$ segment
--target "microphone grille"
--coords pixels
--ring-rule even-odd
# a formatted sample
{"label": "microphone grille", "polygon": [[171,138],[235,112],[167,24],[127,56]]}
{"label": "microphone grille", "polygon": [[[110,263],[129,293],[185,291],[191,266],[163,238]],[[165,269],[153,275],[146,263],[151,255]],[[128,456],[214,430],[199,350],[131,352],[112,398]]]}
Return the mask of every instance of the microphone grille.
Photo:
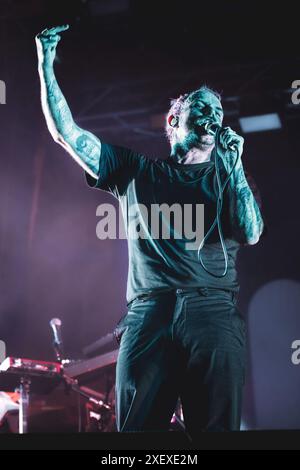
{"label": "microphone grille", "polygon": [[208,134],[215,135],[217,131],[220,126],[218,124],[214,123],[207,122],[204,127]]}
{"label": "microphone grille", "polygon": [[51,326],[60,326],[62,325],[62,321],[58,318],[53,318],[52,320],[51,318],[50,325]]}

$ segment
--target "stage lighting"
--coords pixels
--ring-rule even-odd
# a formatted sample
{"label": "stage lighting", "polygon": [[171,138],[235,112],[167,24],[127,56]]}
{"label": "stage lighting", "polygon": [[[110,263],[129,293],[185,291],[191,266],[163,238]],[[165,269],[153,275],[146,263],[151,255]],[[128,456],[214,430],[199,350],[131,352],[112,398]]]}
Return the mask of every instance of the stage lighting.
{"label": "stage lighting", "polygon": [[259,132],[271,130],[282,129],[282,124],[279,115],[276,113],[269,113],[271,114],[266,114],[254,116],[243,117],[239,119],[240,126],[243,132],[244,133]]}

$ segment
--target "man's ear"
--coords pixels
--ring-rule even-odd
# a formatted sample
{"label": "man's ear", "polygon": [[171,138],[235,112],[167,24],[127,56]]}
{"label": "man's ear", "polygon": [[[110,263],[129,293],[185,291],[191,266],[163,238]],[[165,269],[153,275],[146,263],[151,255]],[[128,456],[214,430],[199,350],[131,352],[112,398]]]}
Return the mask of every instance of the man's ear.
{"label": "man's ear", "polygon": [[177,116],[171,115],[168,118],[168,124],[172,127],[177,127],[178,125],[179,120]]}

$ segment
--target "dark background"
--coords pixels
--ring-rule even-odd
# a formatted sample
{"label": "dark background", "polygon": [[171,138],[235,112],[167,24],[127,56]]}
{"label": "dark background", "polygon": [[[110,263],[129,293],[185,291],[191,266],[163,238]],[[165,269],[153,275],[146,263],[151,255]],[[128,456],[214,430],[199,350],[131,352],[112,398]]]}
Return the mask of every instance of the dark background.
{"label": "dark background", "polygon": [[62,149],[51,140],[41,110],[34,36],[44,28],[67,23],[71,26],[59,43],[56,75],[77,123],[108,142],[128,146],[149,155],[164,158],[168,156],[169,148],[162,125],[170,100],[205,83],[222,93],[225,112],[225,122],[239,132],[238,117],[273,112],[279,113],[283,126],[280,130],[245,135],[244,166],[254,177],[260,189],[269,233],[257,246],[242,248],[238,260],[241,288],[239,307],[248,319],[249,345],[249,365],[244,406],[244,427],[249,428],[300,428],[300,368],[291,363],[291,342],[300,338],[299,240],[300,232],[298,203],[299,177],[299,140],[300,106],[291,105],[291,82],[300,78],[299,15],[294,3],[231,1],[224,2],[99,0],[74,1],[0,0],[0,79],[6,82],[8,102],[0,107],[1,126],[0,219],[0,338],[6,341],[8,355],[53,360],[49,322],[52,317],[62,318],[65,347],[70,357],[81,357],[83,347],[112,331],[117,321],[126,310],[127,249],[125,240],[97,240],[96,235],[96,206],[103,202],[117,202],[102,191],[93,191],[86,186],[82,171]]}

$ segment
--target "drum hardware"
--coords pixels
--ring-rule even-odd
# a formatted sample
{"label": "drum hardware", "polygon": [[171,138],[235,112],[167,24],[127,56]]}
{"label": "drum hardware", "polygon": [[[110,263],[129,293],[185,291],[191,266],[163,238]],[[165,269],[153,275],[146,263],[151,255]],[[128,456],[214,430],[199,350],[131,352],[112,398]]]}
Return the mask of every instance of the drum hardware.
{"label": "drum hardware", "polygon": [[38,361],[37,360],[8,357],[0,364],[0,390],[11,392],[12,390],[19,389],[20,396],[19,401],[19,434],[27,433],[28,429],[28,415],[30,395],[31,391],[42,393],[47,393],[57,385],[62,379],[62,368],[61,364],[52,362]]}
{"label": "drum hardware", "polygon": [[59,383],[63,382],[68,393],[71,389],[79,395],[85,398],[96,407],[99,416],[102,420],[113,413],[112,406],[106,403],[103,395],[87,387],[80,386],[77,379],[70,376],[64,369],[62,364],[53,362],[37,361],[37,360],[7,357],[0,366],[0,390],[11,392],[13,390],[19,389],[20,396],[19,401],[19,433],[23,434],[28,432],[28,415],[31,393],[47,394],[56,387]]}

